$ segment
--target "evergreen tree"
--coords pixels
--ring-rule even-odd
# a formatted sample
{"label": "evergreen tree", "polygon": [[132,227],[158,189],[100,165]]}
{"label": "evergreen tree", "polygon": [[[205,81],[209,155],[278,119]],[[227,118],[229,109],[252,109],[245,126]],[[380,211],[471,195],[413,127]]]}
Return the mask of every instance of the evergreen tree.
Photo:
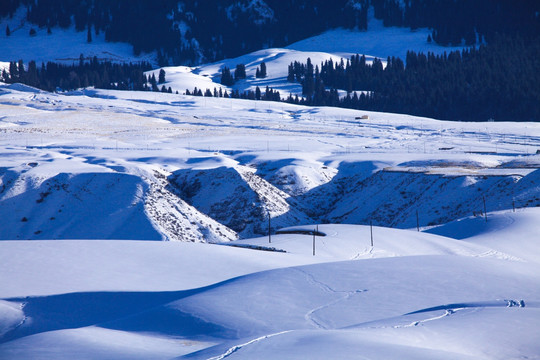
{"label": "evergreen tree", "polygon": [[313,95],[314,89],[314,84],[313,73],[314,69],[310,58],[307,59],[306,70],[303,85],[303,94],[307,96],[307,97],[311,97]]}
{"label": "evergreen tree", "polygon": [[91,43],[92,41],[91,25],[89,23],[87,31],[87,43]]}
{"label": "evergreen tree", "polygon": [[17,65],[18,71],[18,80],[22,82],[23,80],[24,82],[25,73],[24,64],[22,59],[21,58],[18,62],[18,67]]}
{"label": "evergreen tree", "polygon": [[164,70],[162,69],[161,68],[159,72],[158,83],[161,84],[165,83],[166,79],[165,81],[165,76],[166,74]]}
{"label": "evergreen tree", "polygon": [[259,67],[257,67],[256,72],[256,78],[265,78],[267,75],[266,65],[265,62],[262,62],[259,69]]}
{"label": "evergreen tree", "polygon": [[295,82],[295,75],[293,63],[288,66],[288,72],[287,81],[290,82]]}
{"label": "evergreen tree", "polygon": [[236,67],[234,75],[235,76],[235,80],[245,79],[247,77],[246,74],[246,69],[244,64],[237,64]]}
{"label": "evergreen tree", "polygon": [[255,99],[257,100],[261,100],[261,91],[259,87],[257,85],[255,93]]}
{"label": "evergreen tree", "polygon": [[154,91],[158,91],[158,88],[156,79],[154,74],[152,74],[152,76],[150,78],[151,90]]}
{"label": "evergreen tree", "polygon": [[222,70],[221,80],[221,84],[227,86],[231,86],[234,84],[234,80],[232,76],[229,68],[225,66]]}
{"label": "evergreen tree", "polygon": [[6,25],[6,36],[10,36],[11,35],[11,31],[10,30],[9,25]]}

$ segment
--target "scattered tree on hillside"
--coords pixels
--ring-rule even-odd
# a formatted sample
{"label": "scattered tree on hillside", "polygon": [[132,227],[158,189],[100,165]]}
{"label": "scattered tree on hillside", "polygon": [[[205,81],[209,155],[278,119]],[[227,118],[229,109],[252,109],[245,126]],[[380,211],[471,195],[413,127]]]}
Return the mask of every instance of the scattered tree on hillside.
{"label": "scattered tree on hillside", "polygon": [[165,81],[165,71],[162,69],[160,69],[158,79],[158,83],[161,84],[165,83],[166,79]]}
{"label": "scattered tree on hillside", "polygon": [[246,69],[244,64],[237,64],[236,67],[234,75],[236,81],[242,79],[246,79],[247,75],[246,74]]}
{"label": "scattered tree on hillside", "polygon": [[221,71],[221,84],[227,86],[231,86],[234,84],[234,80],[228,67],[224,66]]}
{"label": "scattered tree on hillside", "polygon": [[91,43],[92,41],[91,25],[89,23],[87,31],[87,43]]}
{"label": "scattered tree on hillside", "polygon": [[260,66],[260,67],[261,68],[257,67],[256,72],[256,78],[265,78],[267,75],[266,65],[264,61],[263,61]]}
{"label": "scattered tree on hillside", "polygon": [[11,31],[10,30],[9,25],[6,25],[6,36],[10,36],[11,35]]}

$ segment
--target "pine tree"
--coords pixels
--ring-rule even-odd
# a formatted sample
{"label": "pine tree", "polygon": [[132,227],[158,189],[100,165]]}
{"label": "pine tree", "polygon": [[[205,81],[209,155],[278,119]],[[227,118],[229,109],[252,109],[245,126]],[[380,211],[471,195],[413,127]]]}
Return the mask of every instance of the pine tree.
{"label": "pine tree", "polygon": [[10,62],[9,69],[10,82],[14,82],[19,79],[19,74],[17,66],[17,63],[13,61],[14,62]]}
{"label": "pine tree", "polygon": [[6,25],[6,36],[10,36],[11,35],[11,31],[10,30],[9,25]]}
{"label": "pine tree", "polygon": [[265,78],[267,75],[266,69],[266,65],[263,61],[260,66],[260,67],[261,68],[257,67],[256,72],[256,78]]}
{"label": "pine tree", "polygon": [[158,83],[161,84],[165,83],[166,79],[165,81],[165,74],[166,74],[164,70],[162,69],[161,68],[159,72]]}
{"label": "pine tree", "polygon": [[234,84],[234,80],[228,67],[223,67],[222,72],[221,80],[221,84],[227,86],[231,86]]}
{"label": "pine tree", "polygon": [[288,72],[287,81],[290,82],[294,82],[295,80],[295,78],[294,67],[292,63],[288,66]]}
{"label": "pine tree", "polygon": [[257,100],[261,100],[261,91],[259,87],[257,85],[255,93],[255,99]]}
{"label": "pine tree", "polygon": [[247,76],[246,77],[246,72],[245,65],[243,64],[238,64],[236,65],[235,74],[235,80],[245,79]]}
{"label": "pine tree", "polygon": [[313,94],[315,86],[313,77],[314,71],[314,69],[310,58],[307,58],[306,72],[303,84],[303,94],[307,96],[307,97],[311,97]]}
{"label": "pine tree", "polygon": [[18,75],[19,81],[21,81],[22,82],[25,76],[25,72],[23,60],[21,58],[18,62]]}
{"label": "pine tree", "polygon": [[150,76],[150,80],[149,83],[150,81],[152,91],[158,91],[157,82],[154,74],[152,74],[151,78]]}
{"label": "pine tree", "polygon": [[89,23],[87,31],[87,43],[91,43],[92,41],[91,25]]}

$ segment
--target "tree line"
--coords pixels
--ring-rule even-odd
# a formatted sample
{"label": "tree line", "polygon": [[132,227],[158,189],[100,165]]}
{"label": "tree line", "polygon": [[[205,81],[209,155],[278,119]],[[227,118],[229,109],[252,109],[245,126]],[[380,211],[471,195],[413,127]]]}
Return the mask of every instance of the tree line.
{"label": "tree line", "polygon": [[[300,104],[338,106],[377,111],[404,113],[441,119],[472,121],[507,120],[536,121],[540,120],[540,49],[540,41],[527,42],[518,37],[499,36],[493,39],[489,46],[484,45],[439,55],[408,52],[405,62],[398,58],[388,58],[385,65],[378,58],[369,63],[364,56],[356,55],[347,60],[336,63],[330,60],[314,66],[309,59],[305,65],[294,61],[288,67],[288,81],[301,83],[304,96],[298,100]],[[347,96],[340,98],[336,89],[346,90]]]}
{"label": "tree line", "polygon": [[8,83],[23,83],[46,91],[71,90],[93,86],[97,88],[124,90],[158,90],[158,84],[154,76],[148,78],[143,72],[153,69],[149,62],[131,63],[114,63],[107,61],[100,61],[95,57],[86,60],[82,54],[78,62],[71,65],[66,65],[52,62],[42,63],[39,67],[35,61],[30,61],[26,67],[22,60],[9,62],[9,71],[3,70],[0,76],[0,81]]}

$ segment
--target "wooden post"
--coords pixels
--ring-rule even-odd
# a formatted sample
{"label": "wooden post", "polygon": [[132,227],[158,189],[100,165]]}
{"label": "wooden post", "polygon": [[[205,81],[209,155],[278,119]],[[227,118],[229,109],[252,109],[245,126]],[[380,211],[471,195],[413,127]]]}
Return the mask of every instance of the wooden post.
{"label": "wooden post", "polygon": [[418,233],[419,231],[419,214],[417,209],[416,212],[416,216],[417,228]]}
{"label": "wooden post", "polygon": [[315,238],[316,230],[314,230],[313,235],[313,256],[315,256]]}
{"label": "wooden post", "polygon": [[487,214],[486,203],[485,196],[483,196],[484,213],[485,217],[485,221],[487,222]]}
{"label": "wooden post", "polygon": [[267,209],[268,219],[268,235],[269,243],[271,243],[271,218],[270,213]]}
{"label": "wooden post", "polygon": [[372,224],[372,220],[370,220],[370,225],[371,241],[371,247],[373,247],[373,235]]}

